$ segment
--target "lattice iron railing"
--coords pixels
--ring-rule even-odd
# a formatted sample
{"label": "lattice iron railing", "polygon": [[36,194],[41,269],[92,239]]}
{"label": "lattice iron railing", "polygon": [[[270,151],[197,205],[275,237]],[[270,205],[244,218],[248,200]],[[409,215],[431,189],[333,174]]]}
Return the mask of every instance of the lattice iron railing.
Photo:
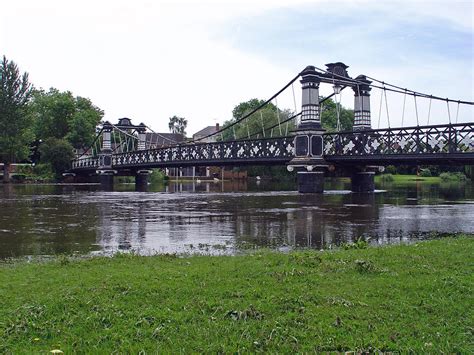
{"label": "lattice iron railing", "polygon": [[[412,127],[408,128],[395,128],[349,132],[328,133],[324,134],[324,158],[332,162],[354,159],[358,161],[369,160],[383,164],[383,160],[415,156],[423,159],[432,157],[460,155],[468,155],[474,159],[474,123]],[[157,167],[190,165],[261,164],[284,164],[294,158],[294,136],[281,137],[251,140],[244,140],[225,142],[186,144],[160,148],[112,154],[112,165],[114,169],[140,167]],[[73,161],[73,170],[91,170],[99,167],[99,157],[84,156]]]}
{"label": "lattice iron railing", "polygon": [[350,156],[359,157],[365,156],[416,155],[451,154],[474,153],[474,124],[470,123],[459,124],[428,126],[423,126],[404,128],[393,128],[373,130],[369,130],[357,132],[343,132],[324,134],[324,155],[333,157],[340,156],[346,157]]}
{"label": "lattice iron railing", "polygon": [[[293,137],[283,137],[252,140],[243,140],[227,142],[201,143],[189,145],[179,145],[168,147],[129,152],[125,153],[113,154],[112,159],[112,166],[115,168],[126,168],[140,166],[167,166],[215,164],[219,164],[234,163],[239,164],[252,163],[261,163],[284,162],[291,159],[294,155],[293,148]],[[99,167],[99,159],[95,157],[84,157],[73,161],[73,169],[85,169]]]}

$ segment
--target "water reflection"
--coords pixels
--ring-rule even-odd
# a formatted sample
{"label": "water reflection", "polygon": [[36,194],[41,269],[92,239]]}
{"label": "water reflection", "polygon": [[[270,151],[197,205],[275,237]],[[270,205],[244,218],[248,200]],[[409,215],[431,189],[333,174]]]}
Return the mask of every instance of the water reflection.
{"label": "water reflection", "polygon": [[29,185],[18,186],[6,185],[0,192],[0,257],[27,255],[70,253],[84,254],[134,250],[144,254],[170,252],[234,253],[253,246],[325,248],[362,237],[370,238],[372,243],[391,243],[423,237],[432,232],[448,233],[457,232],[474,233],[474,196],[472,183],[458,185],[416,183],[383,185],[375,194],[355,194],[348,192],[348,181],[329,182],[325,188],[329,191],[321,195],[303,195],[291,190],[291,184],[278,188],[267,182],[236,181],[196,182],[172,182],[167,185],[150,186],[149,192],[135,192],[133,184],[117,186],[114,192],[100,192],[98,186],[80,185],[37,186]]}

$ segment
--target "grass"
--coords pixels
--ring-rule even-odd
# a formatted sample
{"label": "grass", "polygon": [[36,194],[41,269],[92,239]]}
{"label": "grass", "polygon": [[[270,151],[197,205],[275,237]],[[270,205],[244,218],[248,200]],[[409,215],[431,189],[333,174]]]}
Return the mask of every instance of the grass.
{"label": "grass", "polygon": [[474,353],[473,336],[472,300],[474,239],[466,236],[404,245],[375,248],[350,248],[334,251],[302,251],[285,254],[266,251],[235,257],[196,256],[183,258],[172,255],[149,257],[122,254],[111,258],[72,259],[63,256],[47,262],[4,261],[0,266],[0,353],[46,353],[54,349],[70,352],[92,353],[129,352],[250,352],[377,351]]}
{"label": "grass", "polygon": [[[395,183],[401,183],[414,182],[421,181],[429,183],[438,183],[442,180],[438,177],[425,177],[413,175],[404,175],[394,174],[396,175],[388,174],[383,174],[375,176],[375,181],[378,182],[387,182],[387,181]],[[383,176],[387,176],[385,175],[389,175],[392,177],[388,180]]]}

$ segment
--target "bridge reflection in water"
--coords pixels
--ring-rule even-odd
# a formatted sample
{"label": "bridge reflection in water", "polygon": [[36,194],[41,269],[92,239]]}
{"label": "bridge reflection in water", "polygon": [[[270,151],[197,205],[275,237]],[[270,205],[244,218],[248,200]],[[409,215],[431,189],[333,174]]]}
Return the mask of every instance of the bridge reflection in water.
{"label": "bridge reflection in water", "polygon": [[[0,189],[0,258],[23,255],[108,253],[134,250],[143,254],[164,253],[237,253],[249,248],[268,246],[278,248],[308,247],[320,249],[355,240],[359,237],[370,237],[372,242],[377,244],[398,242],[428,236],[431,232],[448,233],[460,232],[474,233],[474,189],[472,183],[457,185],[429,184],[391,185],[387,191],[373,194],[354,194],[347,191],[348,183],[327,183],[326,193],[318,195],[297,194],[291,186],[268,186],[265,182],[258,186],[249,182],[248,191],[242,191],[245,186],[228,185],[224,193],[220,182],[194,186],[200,192],[192,193],[193,185],[166,186],[156,187],[156,191],[184,191],[140,193],[132,192],[134,185],[121,185],[118,192],[99,192],[97,186],[11,186]],[[277,192],[266,191],[274,188],[290,190]]]}

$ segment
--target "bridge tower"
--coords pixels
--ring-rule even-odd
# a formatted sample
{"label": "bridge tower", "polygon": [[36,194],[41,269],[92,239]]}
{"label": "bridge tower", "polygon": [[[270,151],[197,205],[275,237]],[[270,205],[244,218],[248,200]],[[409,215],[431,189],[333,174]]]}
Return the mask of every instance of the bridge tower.
{"label": "bridge tower", "polygon": [[321,193],[324,189],[324,173],[328,165],[323,158],[323,136],[324,130],[321,125],[321,116],[319,100],[319,87],[321,80],[316,71],[314,66],[307,66],[301,74],[302,94],[302,111],[301,120],[296,130],[295,145],[295,157],[290,162],[288,166],[289,171],[297,170],[297,177],[298,191],[302,193]]}
{"label": "bridge tower", "polygon": [[370,84],[373,82],[369,80],[364,75],[360,75],[355,79],[361,84],[357,84],[352,87],[354,91],[354,122],[353,131],[359,131],[371,129],[371,121],[370,98],[370,93],[371,89]]}
{"label": "bridge tower", "polygon": [[111,136],[113,129],[111,123],[107,121],[103,124],[102,137],[102,145],[101,150],[99,156],[99,166],[96,172],[99,176],[101,185],[103,189],[109,190],[113,189],[113,179],[115,172],[112,168],[112,157]]}
{"label": "bridge tower", "polygon": [[[146,169],[136,170],[135,177],[135,189],[138,191],[147,191],[148,187],[149,176],[151,172],[151,170]],[[137,150],[141,151],[146,150],[146,126],[141,122],[140,125],[136,127],[136,129],[138,136]]]}
{"label": "bridge tower", "polygon": [[[370,93],[371,89],[370,84],[373,82],[369,80],[364,75],[360,75],[355,79],[358,83],[352,87],[354,94],[354,122],[353,131],[357,134],[366,134],[363,132],[371,129]],[[373,192],[375,188],[374,180],[375,172],[379,167],[363,166],[359,166],[352,169],[351,178],[351,190],[354,192]]]}

